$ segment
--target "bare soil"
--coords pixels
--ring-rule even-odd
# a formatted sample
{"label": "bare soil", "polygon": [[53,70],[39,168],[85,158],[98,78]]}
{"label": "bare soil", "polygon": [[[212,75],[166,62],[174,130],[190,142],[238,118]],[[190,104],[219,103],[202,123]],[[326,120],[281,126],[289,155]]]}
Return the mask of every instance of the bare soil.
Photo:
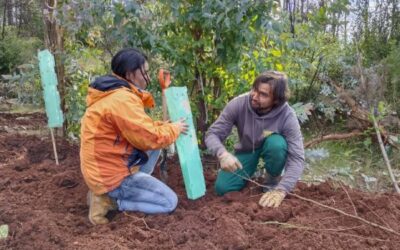
{"label": "bare soil", "polygon": [[[207,194],[198,200],[193,201],[186,198],[180,167],[177,158],[169,160],[169,184],[179,197],[179,206],[173,214],[151,216],[140,213],[113,212],[108,215],[111,221],[108,225],[92,226],[87,217],[86,194],[88,190],[82,178],[79,166],[79,146],[57,138],[60,166],[55,165],[50,137],[40,137],[18,133],[19,128],[31,129],[47,126],[44,114],[0,114],[0,223],[9,225],[10,230],[8,238],[0,240],[0,249],[252,249],[400,249],[400,236],[306,201],[288,196],[279,209],[261,208],[257,203],[261,195],[261,189],[251,182],[243,191],[219,197],[214,194],[213,189],[216,173],[215,167],[208,159],[204,159],[204,172],[206,180]],[[332,181],[310,186],[300,182],[293,193],[344,211],[349,214],[355,214],[369,221],[400,232],[400,197],[392,193],[368,193],[343,187]],[[12,134],[5,126],[14,129]]]}

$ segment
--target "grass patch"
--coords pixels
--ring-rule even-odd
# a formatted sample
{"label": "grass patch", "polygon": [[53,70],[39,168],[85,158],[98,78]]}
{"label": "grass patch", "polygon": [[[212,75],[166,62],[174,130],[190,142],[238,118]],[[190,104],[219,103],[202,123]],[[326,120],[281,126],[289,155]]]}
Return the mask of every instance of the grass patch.
{"label": "grass patch", "polygon": [[[363,189],[370,191],[378,191],[393,190],[393,185],[390,178],[378,144],[377,142],[371,142],[371,139],[356,138],[356,139],[337,141],[326,141],[317,145],[312,149],[306,150],[306,167],[302,179],[307,182],[320,182],[330,178],[331,179],[342,181],[350,186]],[[397,149],[391,148],[386,148],[395,174],[398,180],[400,180],[400,157]],[[315,151],[328,152],[328,156],[322,157],[307,157],[307,155],[314,156],[309,153]]]}

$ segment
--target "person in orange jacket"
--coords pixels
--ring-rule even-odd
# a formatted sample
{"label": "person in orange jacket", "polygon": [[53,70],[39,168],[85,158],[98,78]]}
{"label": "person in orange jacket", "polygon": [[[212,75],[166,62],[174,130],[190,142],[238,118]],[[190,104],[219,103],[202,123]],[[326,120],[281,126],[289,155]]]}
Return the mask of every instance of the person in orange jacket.
{"label": "person in orange jacket", "polygon": [[165,213],[173,212],[177,205],[177,196],[169,187],[151,175],[160,154],[160,149],[172,144],[181,133],[185,133],[189,126],[182,120],[174,123],[157,121],[153,121],[145,112],[145,108],[153,108],[154,100],[151,94],[145,90],[150,81],[148,73],[149,66],[145,55],[139,50],[132,48],[128,48],[120,51],[113,57],[111,63],[112,75],[101,76],[91,83],[88,91],[86,111],[81,121],[81,147],[80,151],[81,169],[85,181],[88,187],[89,220],[93,224],[105,224],[110,221],[105,217],[108,211],[115,209],[122,211],[138,211],[150,214]]}

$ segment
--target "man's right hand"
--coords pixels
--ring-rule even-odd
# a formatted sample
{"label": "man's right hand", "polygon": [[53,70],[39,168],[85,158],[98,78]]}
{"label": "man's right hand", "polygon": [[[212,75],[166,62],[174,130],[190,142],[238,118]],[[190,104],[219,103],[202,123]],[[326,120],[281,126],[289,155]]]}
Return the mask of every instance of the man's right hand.
{"label": "man's right hand", "polygon": [[240,162],[235,156],[228,152],[224,152],[218,157],[219,159],[220,165],[222,170],[230,172],[233,172],[237,170],[238,169],[242,169],[242,166]]}
{"label": "man's right hand", "polygon": [[185,118],[181,118],[181,119],[174,123],[172,124],[175,124],[179,129],[180,135],[181,133],[186,135],[188,131],[189,127],[187,123],[185,121],[186,119]]}

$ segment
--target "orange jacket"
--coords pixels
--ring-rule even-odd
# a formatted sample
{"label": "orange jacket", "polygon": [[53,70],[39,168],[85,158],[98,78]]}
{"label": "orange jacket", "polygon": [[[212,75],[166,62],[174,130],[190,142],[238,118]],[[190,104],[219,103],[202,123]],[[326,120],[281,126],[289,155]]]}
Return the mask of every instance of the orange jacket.
{"label": "orange jacket", "polygon": [[174,142],[179,135],[179,129],[176,125],[153,120],[145,113],[144,108],[154,106],[154,102],[151,95],[148,92],[137,89],[134,85],[113,76],[104,76],[96,79],[89,88],[87,99],[87,109],[81,121],[81,147],[80,151],[81,169],[84,179],[90,190],[97,194],[102,194],[111,191],[119,186],[125,177],[131,174],[127,166],[128,158],[135,148],[144,151],[162,148]]}

